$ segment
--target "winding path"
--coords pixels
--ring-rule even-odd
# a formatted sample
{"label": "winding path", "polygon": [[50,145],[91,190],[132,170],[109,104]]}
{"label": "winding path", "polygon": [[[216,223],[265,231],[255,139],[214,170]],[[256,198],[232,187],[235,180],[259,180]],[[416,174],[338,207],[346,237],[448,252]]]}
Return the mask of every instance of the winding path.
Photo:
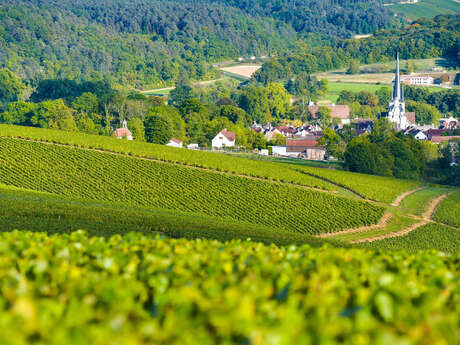
{"label": "winding path", "polygon": [[395,199],[391,205],[394,206],[400,206],[401,202],[408,196],[419,191],[428,188],[425,186],[412,190],[410,190],[400,195]]}
{"label": "winding path", "polygon": [[366,238],[352,241],[349,243],[355,243],[372,242],[389,238],[404,236],[415,230],[420,227],[429,223],[432,222],[432,218],[437,208],[442,201],[447,197],[449,193],[446,193],[432,200],[426,209],[421,218],[417,218],[421,220],[420,221],[410,226],[409,227],[398,232],[393,232],[370,238]]}

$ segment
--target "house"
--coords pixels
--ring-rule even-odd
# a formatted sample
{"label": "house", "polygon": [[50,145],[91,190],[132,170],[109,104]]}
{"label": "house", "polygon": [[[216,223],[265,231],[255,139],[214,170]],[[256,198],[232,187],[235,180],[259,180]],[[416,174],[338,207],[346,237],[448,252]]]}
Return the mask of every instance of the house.
{"label": "house", "polygon": [[433,141],[432,140],[433,137],[440,137],[445,130],[439,129],[428,129],[430,130],[426,131],[426,134],[429,140]]}
{"label": "house", "polygon": [[286,146],[272,146],[272,155],[275,156],[286,156],[287,154],[286,150]]}
{"label": "house", "polygon": [[278,129],[274,128],[275,129],[268,130],[265,134],[265,139],[268,141],[272,140],[277,134],[282,135],[280,131]]}
{"label": "house", "polygon": [[444,118],[440,119],[440,128],[444,129],[451,130],[455,129],[460,123],[458,120],[452,117],[448,118]]}
{"label": "house", "polygon": [[286,156],[299,157],[304,158],[312,160],[324,160],[326,152],[324,147],[318,145],[317,137],[313,136],[310,136],[305,138],[299,139],[287,139],[286,144]]}
{"label": "house", "polygon": [[212,147],[215,148],[234,147],[235,145],[235,139],[236,137],[234,132],[230,132],[225,128],[215,136],[212,140]]}
{"label": "house", "polygon": [[374,124],[374,121],[371,119],[357,119],[354,123],[356,132],[358,136],[363,134],[372,132]]}
{"label": "house", "polygon": [[460,140],[460,136],[449,136],[433,135],[430,140],[434,143],[438,144],[442,142],[447,142],[453,140]]}
{"label": "house", "polygon": [[281,126],[274,128],[278,131],[285,137],[292,137],[296,133],[296,129],[294,127],[288,126]]}
{"label": "house", "polygon": [[427,140],[428,138],[428,137],[423,131],[419,130],[414,136],[415,139],[420,140]]}
{"label": "house", "polygon": [[[350,107],[347,105],[337,105],[334,104],[325,106],[331,110],[331,115],[332,119],[338,119],[340,120],[342,125],[345,124],[349,124],[351,123],[350,116]],[[307,106],[313,118],[316,118],[316,115],[320,107],[320,106],[312,104],[312,105]]]}
{"label": "house", "polygon": [[199,148],[199,144],[195,143],[189,143],[191,144],[187,145],[187,149],[191,149],[198,150]]}
{"label": "house", "polygon": [[125,120],[123,120],[122,127],[115,130],[113,134],[116,138],[121,139],[133,140],[133,138],[132,134],[128,128],[127,125],[127,121]]}
{"label": "house", "polygon": [[183,147],[183,143],[182,141],[175,138],[173,138],[165,145],[167,146],[179,148],[182,148]]}
{"label": "house", "polygon": [[434,83],[434,78],[430,76],[416,75],[412,75],[410,76],[405,76],[401,78],[401,81],[406,84],[413,85],[433,85]]}

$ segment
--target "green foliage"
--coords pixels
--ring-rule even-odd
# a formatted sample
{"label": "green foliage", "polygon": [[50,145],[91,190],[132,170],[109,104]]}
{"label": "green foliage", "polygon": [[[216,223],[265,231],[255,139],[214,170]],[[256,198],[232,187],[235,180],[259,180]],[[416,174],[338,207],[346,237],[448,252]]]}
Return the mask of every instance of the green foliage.
{"label": "green foliage", "polygon": [[7,68],[2,68],[0,71],[0,105],[4,105],[10,102],[14,102],[22,100],[24,92],[26,88],[18,76]]}
{"label": "green foliage", "polygon": [[335,344],[352,343],[358,338],[373,344],[433,344],[439,342],[455,344],[459,337],[458,289],[458,253],[448,256],[432,251],[420,253],[416,256],[403,252],[378,252],[362,249],[335,249],[328,246],[317,249],[306,246],[277,247],[246,241],[223,242],[202,240],[175,240],[132,233],[125,236],[116,235],[109,238],[91,237],[81,231],[69,234],[49,236],[45,233],[15,232],[0,234],[2,265],[0,269],[0,290],[5,291],[0,298],[0,316],[4,326],[0,336],[0,342],[7,344],[26,344],[39,335],[41,342],[48,344],[70,343],[80,345],[96,342],[107,343],[114,339],[123,344],[149,343],[154,344],[202,344],[269,343],[276,339],[281,344]]}
{"label": "green foliage", "polygon": [[359,74],[360,72],[360,64],[359,60],[352,60],[350,63],[346,72],[348,74]]}
{"label": "green foliage", "polygon": [[459,229],[432,223],[418,228],[405,236],[389,238],[368,243],[362,246],[378,249],[387,250],[405,250],[409,252],[418,252],[420,256],[424,255],[418,251],[425,250],[434,249],[448,253],[458,254],[460,250],[460,231]]}
{"label": "green foliage", "polygon": [[145,121],[145,137],[148,142],[158,144],[165,144],[169,142],[173,135],[173,132],[171,127],[171,123],[165,118],[159,115],[153,114],[147,117]]}
{"label": "green foliage", "polygon": [[282,84],[276,83],[269,83],[266,88],[267,95],[270,111],[273,118],[286,118],[289,109],[291,104],[291,97],[286,90]]}
{"label": "green foliage", "polygon": [[445,199],[441,203],[438,207],[434,215],[434,220],[453,226],[460,228],[460,192],[458,191],[452,194],[451,194]]}
{"label": "green foliage", "polygon": [[0,139],[0,156],[3,163],[0,167],[0,183],[67,196],[97,200],[123,202],[135,205],[198,213],[223,219],[227,218],[304,233],[317,234],[325,231],[332,232],[347,228],[376,223],[383,213],[383,208],[368,203],[337,197],[331,194],[312,191],[280,184],[209,172],[162,163],[110,154],[31,142],[14,139]]}
{"label": "green foliage", "polygon": [[331,123],[332,119],[331,113],[331,109],[327,107],[323,106],[320,106],[317,111],[316,116],[322,128],[328,127]]}
{"label": "green foliage", "polygon": [[271,121],[271,115],[270,102],[269,104],[267,89],[263,87],[253,86],[246,89],[241,93],[239,101],[239,106],[247,112],[253,121],[264,124]]}
{"label": "green foliage", "polygon": [[345,148],[345,144],[342,140],[340,136],[333,130],[329,128],[324,128],[322,132],[323,136],[319,139],[318,144],[326,147],[326,151],[328,155],[332,156],[339,159],[343,159],[344,152]]}
{"label": "green foliage", "polygon": [[440,119],[441,119],[442,115],[434,106],[409,100],[406,104],[407,111],[415,112],[415,119],[417,124],[425,125],[438,124]]}

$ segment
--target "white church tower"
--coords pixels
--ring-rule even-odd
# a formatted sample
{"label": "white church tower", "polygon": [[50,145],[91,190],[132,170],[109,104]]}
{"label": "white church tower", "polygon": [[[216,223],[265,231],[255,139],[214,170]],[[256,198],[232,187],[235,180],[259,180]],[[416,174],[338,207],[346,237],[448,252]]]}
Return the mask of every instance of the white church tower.
{"label": "white church tower", "polygon": [[388,118],[389,122],[394,124],[396,130],[404,130],[409,126],[407,118],[405,114],[405,107],[404,94],[402,88],[401,89],[400,74],[399,53],[397,53],[397,65],[395,75],[395,79],[392,91],[392,95],[391,100],[389,104]]}

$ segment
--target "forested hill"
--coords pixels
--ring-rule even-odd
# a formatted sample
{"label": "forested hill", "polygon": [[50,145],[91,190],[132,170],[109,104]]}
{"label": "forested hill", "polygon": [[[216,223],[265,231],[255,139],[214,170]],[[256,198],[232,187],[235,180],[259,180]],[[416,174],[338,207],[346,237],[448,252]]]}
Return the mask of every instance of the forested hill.
{"label": "forested hill", "polygon": [[142,87],[168,85],[172,84],[182,68],[191,79],[213,78],[213,72],[209,63],[242,56],[280,54],[294,49],[299,39],[313,31],[329,40],[350,36],[354,33],[367,33],[390,25],[390,16],[378,0],[343,1],[339,0],[305,0],[301,1],[275,0],[238,1],[234,0],[76,0],[0,0],[0,67],[7,67],[32,84],[43,78],[67,78],[81,80],[102,79],[125,86]]}

